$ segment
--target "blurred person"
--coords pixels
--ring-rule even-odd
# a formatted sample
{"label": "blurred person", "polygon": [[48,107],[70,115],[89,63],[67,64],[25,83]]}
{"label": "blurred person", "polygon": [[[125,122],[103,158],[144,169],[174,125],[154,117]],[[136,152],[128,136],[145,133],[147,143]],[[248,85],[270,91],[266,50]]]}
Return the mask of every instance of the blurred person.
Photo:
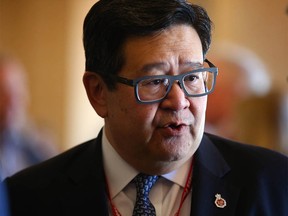
{"label": "blurred person", "polygon": [[221,73],[217,78],[217,87],[213,93],[209,97],[206,119],[205,131],[232,139],[268,148],[286,153],[288,140],[287,137],[287,120],[288,110],[285,106],[285,95],[278,91],[272,89],[270,76],[264,63],[254,52],[244,47],[228,41],[218,43],[210,54]]}
{"label": "blurred person", "polygon": [[57,148],[54,143],[52,137],[41,129],[36,127],[28,116],[27,111],[27,107],[29,99],[26,74],[22,64],[15,58],[4,54],[0,54],[0,167],[2,170],[2,178],[9,176],[29,166],[37,163],[57,154],[58,152]]}
{"label": "blurred person", "polygon": [[3,216],[8,216],[9,214],[9,207],[7,194],[5,185],[4,184],[0,184],[0,215]]}
{"label": "blurred person", "polygon": [[[9,206],[7,193],[6,189],[6,185],[0,183],[0,216],[9,216]],[[1,178],[1,170],[0,168],[0,180]]]}
{"label": "blurred person", "polygon": [[[6,189],[6,185],[4,184],[0,184],[0,215],[3,216],[9,216],[9,206],[7,193]],[[0,179],[2,179],[1,169],[0,167]]]}
{"label": "blurred person", "polygon": [[85,18],[83,28],[83,39],[86,61],[83,83],[90,102],[96,113],[104,119],[105,124],[97,137],[73,148],[51,159],[22,171],[5,180],[8,190],[13,216],[23,215],[38,216],[59,215],[63,216],[96,215],[106,216],[111,215],[156,216],[154,215],[205,216],[219,215],[226,216],[257,216],[288,216],[287,171],[288,158],[280,153],[258,147],[245,145],[213,135],[204,132],[207,95],[213,92],[218,71],[217,67],[205,57],[211,44],[211,21],[205,10],[201,7],[183,0],[100,0],[93,5]]}
{"label": "blurred person", "polygon": [[[243,103],[252,103],[263,99],[270,93],[271,87],[271,82],[270,77],[265,66],[258,56],[248,49],[230,42],[223,42],[217,44],[214,49],[210,54],[221,73],[217,78],[217,87],[213,93],[209,98],[207,109],[205,131],[223,136],[228,138],[235,139],[239,141],[246,142],[245,137],[241,136],[243,128],[245,131],[245,123],[251,125],[251,119],[247,118],[242,118],[243,107]],[[249,112],[259,112],[259,110],[250,106]],[[257,140],[253,140],[258,143]]]}
{"label": "blurred person", "polygon": [[237,125],[237,139],[243,142],[251,143],[256,145],[261,146],[282,152],[287,154],[287,150],[288,138],[285,139],[288,130],[287,123],[287,119],[288,109],[285,109],[285,96],[276,90],[273,90],[266,95],[261,97],[252,96],[242,101],[240,101],[236,109],[235,125]]}

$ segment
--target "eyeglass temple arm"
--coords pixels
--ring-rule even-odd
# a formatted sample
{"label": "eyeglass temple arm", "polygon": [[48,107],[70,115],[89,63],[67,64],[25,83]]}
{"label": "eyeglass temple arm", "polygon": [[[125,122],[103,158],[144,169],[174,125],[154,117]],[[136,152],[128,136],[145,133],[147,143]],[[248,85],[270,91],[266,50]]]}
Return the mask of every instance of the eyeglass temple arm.
{"label": "eyeglass temple arm", "polygon": [[124,84],[131,86],[134,86],[133,81],[134,80],[130,80],[119,76],[116,76],[116,80],[121,83]]}
{"label": "eyeglass temple arm", "polygon": [[206,58],[204,61],[207,63],[208,63],[208,64],[210,68],[213,67],[217,67],[215,65]]}

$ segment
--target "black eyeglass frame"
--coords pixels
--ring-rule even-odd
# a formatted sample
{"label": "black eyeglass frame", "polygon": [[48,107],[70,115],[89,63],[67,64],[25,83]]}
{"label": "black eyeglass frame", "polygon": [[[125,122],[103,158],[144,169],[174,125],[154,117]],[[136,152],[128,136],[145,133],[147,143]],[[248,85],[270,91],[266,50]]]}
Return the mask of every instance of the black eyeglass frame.
{"label": "black eyeglass frame", "polygon": [[[187,97],[199,97],[207,95],[213,92],[215,87],[216,79],[216,78],[218,74],[218,68],[211,62],[207,59],[205,59],[204,62],[208,63],[209,67],[210,68],[203,68],[197,69],[178,75],[175,76],[171,75],[164,75],[148,76],[144,76],[134,79],[129,79],[119,76],[115,75],[116,81],[122,84],[123,84],[134,87],[134,91],[137,102],[147,104],[155,103],[163,101],[166,97],[170,91],[174,82],[177,80],[181,88]],[[162,98],[156,100],[144,101],[139,98],[138,89],[138,83],[143,80],[149,78],[166,78],[169,80],[169,84],[165,94]],[[205,72],[203,71],[208,71],[212,73],[213,73],[214,79],[213,78],[212,88],[208,91],[201,94],[189,94],[186,90],[183,83],[183,79],[182,78],[186,76],[188,74],[200,72]]]}

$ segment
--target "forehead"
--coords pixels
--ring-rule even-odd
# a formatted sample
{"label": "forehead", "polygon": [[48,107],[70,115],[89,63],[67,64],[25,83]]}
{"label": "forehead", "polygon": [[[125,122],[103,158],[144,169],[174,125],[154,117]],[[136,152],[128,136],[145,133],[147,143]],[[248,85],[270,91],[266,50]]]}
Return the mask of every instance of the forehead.
{"label": "forehead", "polygon": [[203,55],[201,42],[199,37],[195,29],[190,26],[186,25],[176,25],[164,30],[157,34],[152,36],[138,37],[129,39],[124,45],[124,55],[125,61],[124,68],[130,67],[135,70],[135,68],[140,67],[147,65],[159,64],[160,63],[169,67],[178,67],[187,63],[192,62],[203,62]]}

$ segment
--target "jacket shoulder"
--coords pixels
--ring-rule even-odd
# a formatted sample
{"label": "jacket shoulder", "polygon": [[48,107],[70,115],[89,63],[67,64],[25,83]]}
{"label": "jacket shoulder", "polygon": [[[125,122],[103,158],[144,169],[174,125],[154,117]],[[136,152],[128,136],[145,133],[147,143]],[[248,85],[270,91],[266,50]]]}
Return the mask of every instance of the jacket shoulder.
{"label": "jacket shoulder", "polygon": [[231,168],[232,172],[237,176],[242,179],[261,179],[265,181],[274,178],[274,180],[282,178],[281,182],[284,180],[288,180],[288,157],[285,155],[275,151],[261,147],[247,144],[241,143],[210,134],[206,134],[206,136],[216,148],[220,153],[224,159]]}
{"label": "jacket shoulder", "polygon": [[[288,197],[288,157],[275,151],[252,145],[244,144],[223,138],[213,135],[208,134],[204,135],[205,143],[201,153],[201,158],[207,157],[207,150],[210,151],[209,157],[215,159],[214,155],[218,153],[218,159],[221,158],[229,168],[228,172],[215,182],[221,182],[228,188],[230,192],[224,195],[228,197],[231,196],[231,187],[237,196],[237,207],[236,209],[237,215],[287,215],[288,211],[287,203]],[[206,162],[206,167],[214,167],[220,161],[208,159],[209,163]],[[214,149],[212,155],[210,149]],[[233,196],[231,200],[236,200]],[[208,178],[212,178],[210,174]]]}
{"label": "jacket shoulder", "polygon": [[[89,161],[94,157],[86,157],[90,154],[95,153],[95,139],[94,139],[78,145],[58,155],[40,163],[27,168],[17,173],[10,177],[6,178],[8,185],[12,183],[15,184],[25,184],[30,185],[34,187],[38,185],[43,186],[44,184],[48,184],[51,180],[63,175],[73,166],[78,163],[85,165],[85,163],[90,163],[93,161]],[[85,160],[82,159],[85,158]]]}
{"label": "jacket shoulder", "polygon": [[225,157],[232,158],[241,158],[245,158],[249,161],[252,160],[252,161],[260,159],[263,163],[267,162],[271,162],[275,161],[277,164],[277,161],[282,162],[280,161],[285,161],[287,162],[288,157],[285,155],[279,152],[262,147],[243,143],[235,141],[214,135],[205,133],[205,134],[217,148]]}

